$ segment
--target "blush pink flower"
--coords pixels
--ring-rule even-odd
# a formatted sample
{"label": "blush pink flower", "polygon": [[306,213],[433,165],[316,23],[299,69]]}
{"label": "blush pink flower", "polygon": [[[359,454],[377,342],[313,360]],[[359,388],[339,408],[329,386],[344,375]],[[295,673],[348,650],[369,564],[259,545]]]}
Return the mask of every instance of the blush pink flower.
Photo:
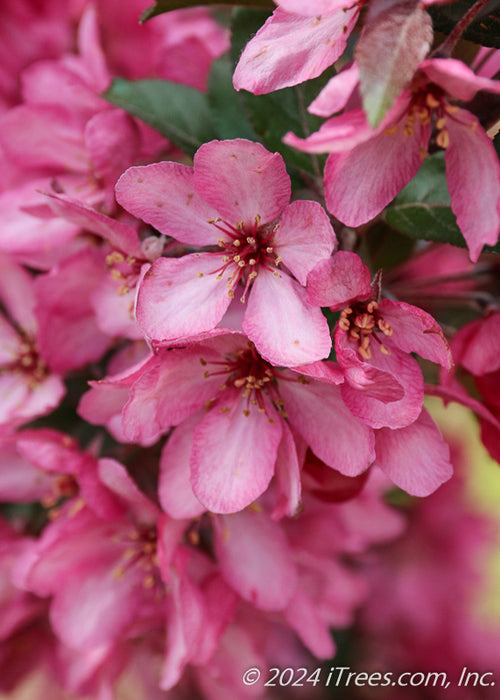
{"label": "blush pink flower", "polygon": [[312,302],[342,313],[334,331],[337,361],[344,371],[346,380],[341,386],[341,394],[351,411],[373,428],[404,428],[417,419],[421,412],[424,386],[421,370],[410,354],[414,352],[447,368],[451,367],[451,356],[448,344],[439,326],[429,314],[415,306],[386,299],[380,300],[380,280],[371,283],[369,270],[355,253],[340,251],[330,258],[319,263],[308,276],[308,297]]}
{"label": "blush pink flower", "polygon": [[147,337],[156,344],[164,345],[211,330],[219,323],[234,296],[247,304],[242,327],[261,355],[271,363],[281,365],[300,365],[327,357],[331,347],[327,323],[320,309],[307,302],[304,288],[307,274],[318,261],[330,255],[336,243],[335,235],[325,212],[317,202],[297,200],[290,204],[290,182],[282,157],[277,153],[273,154],[257,143],[237,139],[230,141],[214,141],[204,144],[194,156],[194,167],[168,162],[128,169],[121,177],[116,188],[117,199],[128,211],[154,226],[161,232],[189,245],[211,248],[176,259],[162,257],[157,260],[145,276],[139,290],[137,305],[137,321]]}
{"label": "blush pink flower", "polygon": [[[393,107],[375,130],[370,127],[361,109],[348,110],[328,120],[317,133],[304,140],[288,133],[284,139],[287,144],[308,152],[330,152],[325,171],[326,206],[334,215],[349,226],[359,226],[376,216],[416,174],[428,152],[430,138],[433,134],[437,146],[445,151],[445,162],[452,209],[469,248],[471,260],[476,261],[484,245],[493,245],[497,242],[500,229],[500,166],[493,144],[474,115],[459,106],[458,102],[470,102],[480,90],[500,93],[500,83],[477,75],[462,62],[454,59],[430,58],[423,61],[410,84],[401,94]],[[345,108],[358,83],[358,70],[355,64],[331,80],[310,107],[310,111],[321,116],[327,116]]]}

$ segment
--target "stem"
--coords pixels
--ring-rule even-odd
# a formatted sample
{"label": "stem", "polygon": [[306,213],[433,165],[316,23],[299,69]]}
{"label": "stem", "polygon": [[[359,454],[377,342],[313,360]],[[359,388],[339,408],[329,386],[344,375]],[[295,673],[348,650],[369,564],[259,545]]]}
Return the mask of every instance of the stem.
{"label": "stem", "polygon": [[458,41],[470,23],[474,20],[476,16],[490,0],[477,0],[475,4],[468,10],[452,31],[447,38],[435,52],[435,55],[439,55],[441,57],[451,57],[454,49]]}

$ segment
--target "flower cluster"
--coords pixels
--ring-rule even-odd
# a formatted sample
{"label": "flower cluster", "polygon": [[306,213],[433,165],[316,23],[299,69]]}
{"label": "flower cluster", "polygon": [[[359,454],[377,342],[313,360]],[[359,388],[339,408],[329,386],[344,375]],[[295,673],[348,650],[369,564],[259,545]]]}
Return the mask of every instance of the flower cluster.
{"label": "flower cluster", "polygon": [[[377,548],[401,536],[418,499],[455,484],[449,446],[424,403],[425,392],[465,404],[479,415],[485,446],[500,460],[499,360],[500,308],[493,280],[499,263],[482,248],[497,244],[500,226],[500,166],[478,98],[499,93],[497,51],[480,48],[471,66],[447,55],[475,15],[466,15],[435,56],[430,54],[432,31],[428,11],[420,4],[341,0],[282,1],[241,52],[230,84],[226,53],[246,20],[247,36],[260,12],[236,11],[231,34],[206,7],[161,13],[161,2],[145,13],[161,15],[139,26],[144,1],[92,0],[8,0],[2,10],[0,64],[0,525],[0,692],[15,693],[29,678],[37,678],[37,698],[121,699],[123,687],[132,687],[138,699],[271,697],[262,680],[251,689],[241,682],[246,668],[311,666],[336,655],[332,629],[350,628],[363,605],[362,625],[373,631],[373,588],[388,586]],[[417,181],[445,190],[443,201],[414,195],[413,209],[438,206],[454,236],[463,235],[471,256],[446,244],[413,243],[397,223]],[[388,34],[415,35],[405,55],[403,83],[374,74],[375,93],[384,82],[382,113],[374,116],[365,55],[376,38],[396,62],[401,58]],[[312,134],[300,86],[335,64],[335,71],[309,107],[309,113],[330,118]],[[389,505],[388,494],[408,500],[407,511]],[[467,374],[473,376],[480,399],[466,392]],[[399,609],[376,592],[395,621]],[[357,39],[356,55],[347,55],[349,35]],[[425,526],[439,508],[438,491]],[[328,153],[323,176],[317,154]],[[285,116],[275,132],[281,98]],[[422,231],[421,239],[448,240]]]}

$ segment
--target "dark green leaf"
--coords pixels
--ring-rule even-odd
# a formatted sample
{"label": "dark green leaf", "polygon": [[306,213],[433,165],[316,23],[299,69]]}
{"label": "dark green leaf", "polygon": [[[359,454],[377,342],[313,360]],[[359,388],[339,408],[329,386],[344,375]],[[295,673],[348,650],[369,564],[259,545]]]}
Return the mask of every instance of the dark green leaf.
{"label": "dark green leaf", "polygon": [[150,80],[128,81],[116,78],[107,92],[102,95],[105,99],[145,122],[161,133],[189,155],[193,155],[202,143],[218,137],[212,121],[207,96],[196,89],[179,84],[161,80]]}
{"label": "dark green leaf", "polygon": [[[456,222],[456,218],[451,209],[450,197],[446,180],[444,153],[439,152],[426,159],[417,174],[412,180],[400,193],[386,211],[386,221],[394,228],[414,238],[446,243],[461,247],[466,247],[466,243]],[[488,247],[485,249],[500,252],[498,244],[494,249]]]}
{"label": "dark green leaf", "polygon": [[[463,37],[484,46],[500,48],[500,12],[498,0],[491,0],[464,31]],[[452,31],[458,22],[475,3],[475,0],[456,0],[455,2],[445,5],[432,5],[428,10],[433,20],[434,29],[443,33],[448,34]]]}
{"label": "dark green leaf", "polygon": [[[141,24],[158,15],[177,9],[193,7],[205,5],[220,5],[221,3],[210,0],[156,0],[156,2],[142,13],[140,18]],[[270,0],[234,0],[227,4],[236,5],[240,5],[250,7],[260,7],[274,9],[276,5]]]}
{"label": "dark green leaf", "polygon": [[234,90],[232,83],[233,65],[227,55],[213,62],[208,81],[208,100],[214,124],[220,139],[246,138],[255,141],[259,140],[247,117],[243,102],[243,96]]}
{"label": "dark green leaf", "polygon": [[[264,95],[257,96],[243,90],[241,92],[246,110],[253,127],[268,149],[281,153],[289,165],[307,173],[315,174],[313,160],[310,155],[296,150],[283,144],[282,139],[285,134],[290,131],[301,137],[307,136],[318,129],[322,122],[320,118],[308,113],[306,109],[332,75],[328,70],[322,76],[292,88],[287,88]],[[246,43],[267,19],[269,13],[245,8],[238,8],[233,12],[232,27],[232,47],[233,59],[236,63]],[[324,158],[318,158],[322,165]]]}

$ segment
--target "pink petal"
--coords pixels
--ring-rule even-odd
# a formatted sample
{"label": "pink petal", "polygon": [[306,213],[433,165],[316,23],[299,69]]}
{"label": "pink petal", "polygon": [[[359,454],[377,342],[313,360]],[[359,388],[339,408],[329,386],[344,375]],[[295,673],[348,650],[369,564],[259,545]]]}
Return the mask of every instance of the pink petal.
{"label": "pink petal", "polygon": [[300,15],[309,16],[315,16],[324,14],[349,7],[354,4],[353,0],[308,0],[307,4],[302,0],[276,0],[276,4],[289,12],[293,12]]}
{"label": "pink petal", "polygon": [[414,421],[420,413],[423,400],[423,379],[421,370],[417,362],[409,355],[402,352],[386,341],[385,344],[392,354],[388,356],[381,353],[377,348],[373,348],[371,359],[366,363],[387,374],[392,375],[404,391],[404,397],[387,402],[387,397],[377,398],[378,394],[373,391],[364,391],[346,382],[341,387],[342,397],[352,413],[368,425],[374,428],[388,427],[393,428],[405,427]]}
{"label": "pink petal", "polygon": [[335,645],[327,625],[319,613],[316,602],[312,600],[299,588],[294,595],[291,602],[285,612],[286,619],[291,628],[296,632],[302,642],[311,653],[316,657],[325,659],[333,657],[336,651]]}
{"label": "pink petal", "polygon": [[103,458],[98,461],[98,473],[100,481],[103,484],[126,505],[128,510],[138,522],[147,523],[155,523],[160,513],[156,505],[145,496],[139,489],[122,464],[111,458]]}
{"label": "pink petal", "polygon": [[282,436],[278,451],[275,468],[275,473],[276,503],[271,516],[274,521],[286,516],[292,517],[298,513],[300,505],[301,489],[301,479],[300,468],[294,438],[287,423],[283,420],[282,425]]}
{"label": "pink petal", "polygon": [[457,217],[457,222],[466,240],[472,261],[476,262],[484,245],[495,245],[498,239],[500,228],[500,164],[493,144],[474,116],[464,109],[447,116],[446,125],[449,133],[450,143],[445,153],[446,170],[452,209]]}
{"label": "pink petal", "polygon": [[[478,376],[493,372],[500,368],[500,354],[498,350],[500,343],[500,313],[493,313],[486,317],[468,324],[459,330],[452,339],[452,349],[457,362],[474,375]],[[457,346],[458,341],[463,339],[463,347],[460,351]]]}
{"label": "pink petal", "polygon": [[383,319],[389,322],[394,331],[390,341],[397,347],[407,353],[414,352],[424,358],[437,363],[446,368],[450,368],[453,364],[449,345],[440,327],[431,315],[419,308],[403,302],[396,302],[385,299],[380,302],[378,309]]}
{"label": "pink petal", "polygon": [[118,250],[141,259],[143,255],[137,231],[132,226],[105,215],[85,203],[66,196],[48,192],[44,195],[49,198],[49,205],[56,215],[74,223],[79,227],[97,234],[109,242],[112,247]]}
{"label": "pink petal", "polygon": [[22,455],[16,449],[15,439],[2,438],[0,443],[1,447],[0,474],[0,499],[4,502],[15,502],[20,503],[37,501],[52,490],[53,476],[45,473],[32,464]]}
{"label": "pink petal", "polygon": [[162,233],[173,237],[182,242],[197,246],[214,245],[221,233],[209,222],[217,218],[218,212],[198,195],[195,190],[193,178],[193,168],[179,163],[161,162],[145,166],[132,167],[125,171],[118,181],[115,189],[117,201],[128,211],[153,226]]}
{"label": "pink petal", "polygon": [[251,290],[243,323],[243,330],[252,341],[263,358],[275,365],[292,366],[311,363],[327,357],[331,349],[331,339],[327,321],[319,308],[308,303],[305,289],[285,273],[281,271],[277,277],[272,271],[261,268]]}
{"label": "pink petal", "polygon": [[278,217],[289,202],[291,193],[291,185],[282,156],[278,153],[271,153],[260,144],[242,139],[235,139],[226,141],[214,141],[203,144],[194,156],[194,181],[197,193],[218,211],[219,215],[233,225],[241,222],[251,230],[256,222],[257,215],[262,223],[267,223]]}
{"label": "pink petal", "polygon": [[[283,212],[276,232],[274,236],[272,246],[274,250],[281,258],[284,264],[301,284],[305,286],[308,274],[319,261],[330,256],[335,248],[337,241],[329,219],[324,210],[319,203],[308,201],[294,201]],[[314,247],[310,244],[314,238]]]}
{"label": "pink petal", "polygon": [[160,473],[158,491],[158,496],[163,510],[174,518],[195,518],[201,515],[206,509],[195,496],[190,481],[190,469],[189,464],[191,451],[193,446],[193,432],[203,416],[197,413],[186,420],[175,429],[164,446],[160,460]]}
{"label": "pink petal", "polygon": [[122,283],[109,276],[103,279],[101,283],[93,292],[90,297],[97,325],[102,332],[111,337],[138,340],[143,338],[143,334],[136,323],[134,309],[137,290],[133,288],[123,293]]}
{"label": "pink petal", "polygon": [[225,271],[222,279],[218,279],[217,269],[222,265],[222,256],[217,253],[195,253],[179,258],[159,258],[147,272],[139,289],[136,313],[138,323],[145,334],[151,339],[164,343],[178,339],[196,335],[213,329],[222,318],[231,301],[228,291],[227,280],[229,269]]}
{"label": "pink petal", "polygon": [[394,134],[387,129],[378,134],[371,139],[357,146],[351,152],[329,155],[325,169],[325,190],[327,207],[331,213],[347,225],[356,227],[375,217],[417,173],[423,161],[423,149],[429,140],[429,125],[422,126],[417,120],[414,127],[416,132],[410,137],[404,135],[402,120],[397,125],[397,130]]}
{"label": "pink petal", "polygon": [[233,76],[233,84],[237,90],[244,89],[257,94],[262,94],[300,83],[319,75],[343,53],[349,35],[357,20],[360,9],[356,6],[350,9],[342,9],[327,15],[318,15],[313,18],[290,13],[278,8],[246,46],[242,54]]}
{"label": "pink petal", "polygon": [[349,67],[343,70],[333,77],[329,81],[312,103],[308,106],[308,111],[313,114],[324,117],[327,117],[343,110],[359,82],[359,67],[354,61]]}
{"label": "pink petal", "polygon": [[9,158],[16,160],[27,168],[53,168],[67,170],[72,172],[85,173],[90,170],[90,164],[84,145],[81,126],[73,120],[63,108],[48,105],[38,106],[21,105],[10,110],[2,117],[0,131],[2,144]]}
{"label": "pink petal", "polygon": [[441,87],[447,92],[454,97],[465,102],[468,102],[473,99],[479,90],[486,90],[495,93],[500,93],[500,82],[491,80],[477,75],[467,66],[462,61],[451,58],[434,58],[425,60],[420,64],[419,69],[423,71],[429,79]]}
{"label": "pink petal", "polygon": [[215,519],[215,549],[221,571],[225,579],[244,599],[250,601],[261,610],[281,610],[285,608],[295,590],[297,578],[291,550],[280,526],[269,519],[265,513],[248,510],[235,514]]}
{"label": "pink petal", "polygon": [[330,307],[332,311],[337,311],[349,305],[354,300],[365,300],[372,296],[371,278],[369,269],[355,253],[344,251],[339,251],[328,259],[320,261],[308,275],[307,284],[308,300],[313,304]]}
{"label": "pink petal", "polygon": [[348,476],[355,476],[366,470],[374,458],[374,438],[371,430],[355,417],[351,413],[343,402],[339,387],[311,380],[305,380],[304,382],[284,381],[279,383],[279,392],[285,403],[284,409],[293,428],[300,434],[319,458],[328,465]]}
{"label": "pink petal", "polygon": [[330,118],[323,124],[318,131],[305,138],[301,138],[288,131],[283,138],[283,143],[308,153],[336,153],[350,150],[359,144],[372,138],[374,133],[366,118],[364,111],[360,109],[355,109]]}
{"label": "pink petal", "polygon": [[[37,325],[34,313],[34,308],[36,303],[32,276],[21,266],[15,263],[9,255],[0,255],[0,298],[4,307],[13,321],[28,335],[34,335],[37,329]],[[5,328],[4,332],[11,336],[10,332]]]}
{"label": "pink petal", "polygon": [[261,411],[235,390],[226,390],[219,400],[195,429],[191,459],[191,481],[195,495],[206,508],[215,513],[230,513],[240,510],[250,504],[265,491],[273,474],[282,430],[280,418],[270,402],[266,400],[265,411]]}
{"label": "pink petal", "polygon": [[416,496],[428,496],[453,475],[453,468],[449,460],[449,449],[434,422],[426,410],[422,409],[420,417],[410,426],[398,430],[382,429],[376,433],[376,459],[375,464],[380,467],[395,484],[410,494]]}

